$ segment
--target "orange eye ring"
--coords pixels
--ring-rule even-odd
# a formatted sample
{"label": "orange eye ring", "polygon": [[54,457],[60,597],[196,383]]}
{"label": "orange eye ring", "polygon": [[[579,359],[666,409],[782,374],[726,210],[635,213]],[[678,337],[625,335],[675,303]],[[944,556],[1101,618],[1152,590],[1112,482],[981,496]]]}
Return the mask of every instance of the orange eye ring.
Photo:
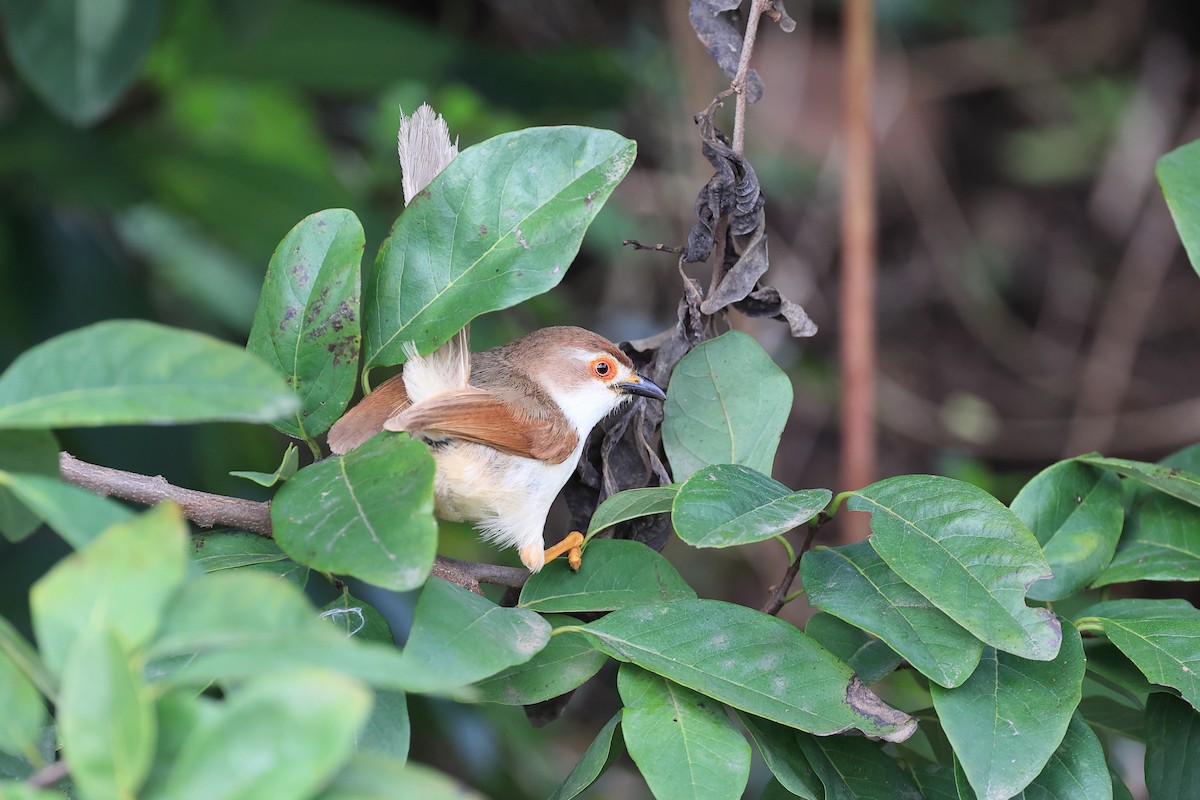
{"label": "orange eye ring", "polygon": [[592,360],[589,364],[590,370],[594,377],[606,382],[613,380],[617,374],[617,365],[613,359],[606,357],[599,357]]}

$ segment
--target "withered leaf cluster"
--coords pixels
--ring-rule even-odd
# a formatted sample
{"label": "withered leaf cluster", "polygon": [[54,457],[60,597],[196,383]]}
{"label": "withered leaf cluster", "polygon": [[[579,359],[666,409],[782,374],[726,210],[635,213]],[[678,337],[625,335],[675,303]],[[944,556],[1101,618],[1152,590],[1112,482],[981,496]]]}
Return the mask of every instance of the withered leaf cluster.
{"label": "withered leaf cluster", "polygon": [[[675,326],[652,338],[621,345],[641,372],[665,388],[676,364],[692,347],[724,330],[724,311],[731,306],[747,316],[776,318],[787,323],[793,337],[814,336],[817,327],[800,306],[760,282],[768,267],[765,202],[756,174],[744,156],[734,151],[727,137],[715,127],[714,117],[722,102],[720,96],[697,118],[702,152],[715,171],[698,195],[695,208],[696,220],[678,264],[683,286]],[[624,489],[668,485],[673,481],[665,462],[661,439],[663,408],[659,403],[640,400],[605,421],[589,436],[576,473],[563,490],[574,527],[583,531],[600,501]],[[690,17],[699,37],[728,75],[734,76],[743,39],[734,19],[738,0],[691,0]],[[613,537],[639,540],[660,551],[672,532],[667,514],[633,520],[610,529]],[[683,272],[683,264],[703,262],[714,259],[715,287],[709,292]],[[752,70],[746,82],[749,100],[759,99],[763,83]],[[777,1],[769,15],[788,31],[795,26]]]}

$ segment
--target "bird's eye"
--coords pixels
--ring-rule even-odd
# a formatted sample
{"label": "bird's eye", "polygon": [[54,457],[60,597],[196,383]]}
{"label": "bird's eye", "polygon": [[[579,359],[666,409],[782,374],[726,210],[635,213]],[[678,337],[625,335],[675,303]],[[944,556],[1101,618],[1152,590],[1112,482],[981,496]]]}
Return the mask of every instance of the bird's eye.
{"label": "bird's eye", "polygon": [[615,377],[616,367],[612,360],[607,358],[596,358],[591,363],[591,370],[594,376],[602,380],[607,381]]}

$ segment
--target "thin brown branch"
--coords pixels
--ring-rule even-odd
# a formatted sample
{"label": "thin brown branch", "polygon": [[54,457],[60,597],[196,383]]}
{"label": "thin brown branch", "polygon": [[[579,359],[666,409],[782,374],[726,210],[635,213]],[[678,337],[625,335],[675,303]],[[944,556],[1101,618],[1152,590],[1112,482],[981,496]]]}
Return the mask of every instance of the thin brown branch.
{"label": "thin brown branch", "polygon": [[795,558],[789,565],[782,578],[771,590],[771,596],[761,610],[764,614],[775,615],[780,611],[785,603],[785,598],[799,571],[804,554],[810,550],[818,530],[829,519],[823,511],[814,522],[810,524],[803,544],[796,554]]}
{"label": "thin brown branch", "polygon": [[530,574],[526,569],[466,561],[439,556],[431,570],[434,575],[479,593],[479,584],[484,583],[518,589],[524,585]]}
{"label": "thin brown branch", "polygon": [[[846,98],[843,213],[843,262],[840,313],[841,340],[841,366],[843,378],[842,407],[841,483],[845,489],[857,489],[873,481],[876,468],[875,414],[875,346],[875,248],[876,228],[872,94],[874,59],[874,0],[848,0],[845,6],[844,37],[846,54],[844,94]],[[866,538],[866,526],[857,521],[844,523],[843,537],[852,540]]]}
{"label": "thin brown branch", "polygon": [[41,789],[50,788],[68,776],[69,770],[66,761],[60,760],[48,764],[32,774],[25,780],[26,784],[34,788]]}
{"label": "thin brown branch", "polygon": [[643,244],[636,240],[630,239],[625,239],[621,241],[623,246],[631,246],[636,250],[648,250],[671,253],[677,255],[681,255],[685,252],[685,248],[678,246],[670,246],[659,243],[651,245]]}
{"label": "thin brown branch", "polygon": [[[161,476],[149,476],[88,463],[65,452],[60,452],[60,472],[65,482],[104,496],[109,496],[148,506],[168,499],[179,505],[185,517],[202,527],[226,526],[252,532],[270,538],[272,534],[269,503],[219,495],[173,486]],[[434,563],[432,574],[479,593],[481,583],[520,588],[530,574],[525,569],[465,561],[439,556]]]}
{"label": "thin brown branch", "polygon": [[740,156],[744,153],[745,137],[745,117],[747,102],[745,83],[749,68],[749,64],[755,44],[761,15],[766,10],[772,7],[772,0],[752,0],[750,6],[738,67],[731,86],[736,92],[735,117],[732,144],[733,151]]}

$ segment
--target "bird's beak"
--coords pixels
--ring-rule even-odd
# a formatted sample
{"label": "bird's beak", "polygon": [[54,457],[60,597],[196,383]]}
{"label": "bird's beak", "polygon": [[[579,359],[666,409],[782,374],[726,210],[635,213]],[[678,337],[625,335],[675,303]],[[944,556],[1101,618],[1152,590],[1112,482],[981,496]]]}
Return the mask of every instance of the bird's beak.
{"label": "bird's beak", "polygon": [[639,373],[634,373],[628,380],[615,385],[615,389],[623,394],[639,395],[656,399],[661,401],[667,399],[664,390],[652,381]]}

